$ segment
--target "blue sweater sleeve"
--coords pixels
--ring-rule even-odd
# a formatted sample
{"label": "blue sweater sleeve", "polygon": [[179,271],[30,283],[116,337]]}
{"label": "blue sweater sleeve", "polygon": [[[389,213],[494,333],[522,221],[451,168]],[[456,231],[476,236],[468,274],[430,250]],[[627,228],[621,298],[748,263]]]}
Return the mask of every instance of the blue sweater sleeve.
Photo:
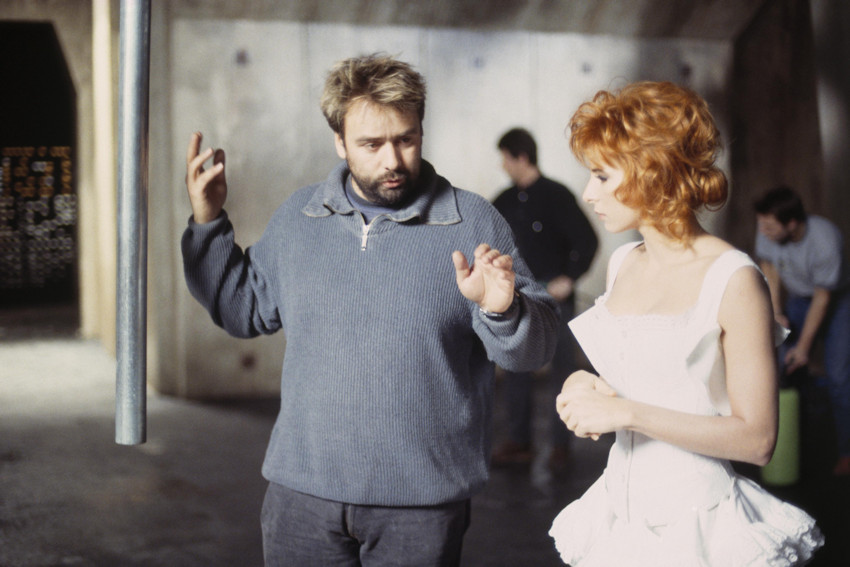
{"label": "blue sweater sleeve", "polygon": [[504,369],[515,372],[536,370],[549,362],[554,354],[558,338],[559,309],[556,302],[535,279],[516,246],[508,223],[487,201],[472,197],[472,206],[480,205],[481,209],[469,217],[483,220],[490,225],[488,229],[479,227],[474,231],[480,234],[491,234],[493,240],[490,245],[511,255],[516,276],[515,288],[519,294],[519,308],[512,317],[501,320],[495,320],[482,314],[475,307],[472,321],[473,329],[483,343],[489,358]]}
{"label": "blue sweater sleeve", "polygon": [[190,292],[210,314],[214,322],[235,337],[245,338],[274,333],[281,328],[280,318],[269,280],[258,263],[251,261],[250,248],[244,252],[235,242],[233,228],[225,212],[217,220],[201,225],[190,220],[181,240],[185,278]]}
{"label": "blue sweater sleeve", "polygon": [[473,329],[482,341],[490,359],[504,369],[516,372],[536,370],[550,361],[554,353],[557,342],[557,327],[560,314],[556,302],[533,280],[524,278],[517,273],[517,290],[519,294],[519,306],[513,316],[500,320],[495,320],[475,310],[473,317]]}

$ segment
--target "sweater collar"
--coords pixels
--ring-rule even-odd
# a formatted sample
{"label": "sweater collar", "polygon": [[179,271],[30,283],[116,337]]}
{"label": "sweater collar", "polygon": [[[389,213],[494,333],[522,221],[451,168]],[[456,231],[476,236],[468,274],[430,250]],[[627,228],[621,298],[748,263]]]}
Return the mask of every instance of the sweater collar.
{"label": "sweater collar", "polygon": [[[443,225],[459,223],[461,219],[457,204],[454,187],[444,178],[438,175],[431,164],[422,159],[419,180],[421,191],[412,203],[387,215],[394,222],[404,222],[419,218],[423,223]],[[324,217],[334,214],[350,214],[356,211],[345,196],[344,184],[349,172],[346,162],[342,161],[330,173],[327,179],[318,185],[312,197],[302,210],[305,215],[313,217]]]}

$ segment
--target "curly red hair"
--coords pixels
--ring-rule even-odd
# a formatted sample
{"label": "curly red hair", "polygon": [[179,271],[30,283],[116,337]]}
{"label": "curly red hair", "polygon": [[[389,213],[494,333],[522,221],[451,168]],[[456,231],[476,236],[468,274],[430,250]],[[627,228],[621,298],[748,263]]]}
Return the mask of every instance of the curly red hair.
{"label": "curly red hair", "polygon": [[725,175],[715,163],[722,146],[719,132],[705,101],[691,90],[668,82],[639,82],[628,85],[618,92],[600,91],[589,101],[580,106],[570,120],[570,147],[577,159],[589,169],[604,164],[624,170],[624,178],[616,193],[617,198],[626,205],[640,210],[643,218],[664,234],[679,240],[690,240],[696,227],[695,214],[702,207],[715,211],[724,205],[728,195],[728,183]]}

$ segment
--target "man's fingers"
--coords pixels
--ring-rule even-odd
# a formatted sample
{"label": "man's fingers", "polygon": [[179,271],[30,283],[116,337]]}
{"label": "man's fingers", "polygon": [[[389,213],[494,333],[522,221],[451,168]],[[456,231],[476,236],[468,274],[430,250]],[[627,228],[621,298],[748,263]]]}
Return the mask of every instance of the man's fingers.
{"label": "man's fingers", "polygon": [[491,250],[490,245],[483,243],[478,245],[474,251],[474,257],[477,261],[480,257],[481,258]]}
{"label": "man's fingers", "polygon": [[223,162],[218,162],[213,167],[208,170],[204,171],[196,177],[196,181],[200,184],[201,187],[205,187],[218,175],[223,171],[224,167]]}
{"label": "man's fingers", "polygon": [[213,159],[213,163],[217,165],[217,164],[221,164],[223,165],[225,161],[225,153],[223,149],[217,149],[214,153]]}
{"label": "man's fingers", "polygon": [[208,149],[197,155],[191,160],[187,166],[187,172],[190,180],[198,178],[205,172],[203,165],[213,154],[213,149]]}
{"label": "man's fingers", "polygon": [[493,260],[493,265],[501,269],[506,270],[512,270],[513,262],[513,258],[509,255],[500,255]]}
{"label": "man's fingers", "polygon": [[195,132],[191,135],[189,143],[187,147],[187,154],[186,161],[188,167],[196,157],[197,157],[202,139],[202,134],[199,132]]}
{"label": "man's fingers", "polygon": [[[209,148],[201,152],[200,147],[203,138],[201,132],[196,132],[191,135],[187,150],[187,183],[196,180],[205,183],[209,181],[223,170],[225,161],[225,152],[221,149],[214,150]],[[213,161],[213,167],[208,170],[204,169],[203,164],[212,157]]]}
{"label": "man's fingers", "polygon": [[458,251],[454,251],[452,254],[452,258],[456,272],[457,277],[459,281],[463,279],[468,276],[470,271],[468,262],[462,252]]}
{"label": "man's fingers", "polygon": [[513,260],[511,256],[503,254],[498,249],[491,249],[487,244],[482,244],[476,249],[474,258],[476,263],[483,265],[490,265],[501,270],[511,271],[513,266]]}
{"label": "man's fingers", "polygon": [[499,251],[495,249],[489,249],[486,253],[482,254],[480,259],[486,263],[493,264],[501,255]]}

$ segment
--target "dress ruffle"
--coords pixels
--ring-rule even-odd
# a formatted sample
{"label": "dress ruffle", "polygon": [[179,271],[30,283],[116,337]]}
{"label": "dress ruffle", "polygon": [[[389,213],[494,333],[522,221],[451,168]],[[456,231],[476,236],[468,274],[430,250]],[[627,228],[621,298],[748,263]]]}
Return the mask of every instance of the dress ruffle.
{"label": "dress ruffle", "polygon": [[736,475],[727,498],[711,507],[689,510],[675,522],[664,526],[653,526],[634,518],[627,522],[615,515],[610,505],[603,475],[594,483],[583,496],[566,507],[555,519],[549,533],[564,562],[575,567],[735,567],[755,566],[786,567],[806,564],[825,541],[814,520],[802,510],[775,497],[747,478]]}

